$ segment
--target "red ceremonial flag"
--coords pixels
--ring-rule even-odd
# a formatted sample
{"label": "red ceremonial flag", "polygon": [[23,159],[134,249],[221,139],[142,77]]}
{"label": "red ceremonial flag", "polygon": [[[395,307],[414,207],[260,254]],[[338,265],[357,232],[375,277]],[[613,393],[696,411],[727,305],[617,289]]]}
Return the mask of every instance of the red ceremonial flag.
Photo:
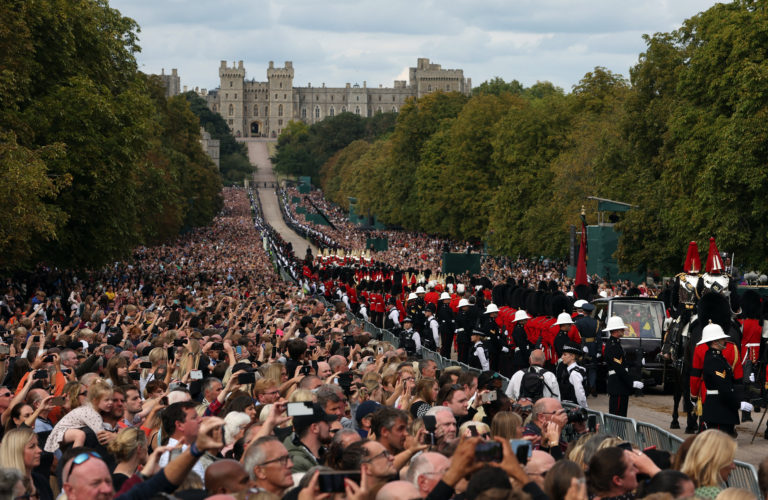
{"label": "red ceremonial flag", "polygon": [[582,228],[579,253],[575,278],[575,284],[576,286],[588,284],[586,267],[587,255],[587,232],[585,215],[582,212],[581,216],[582,222]]}

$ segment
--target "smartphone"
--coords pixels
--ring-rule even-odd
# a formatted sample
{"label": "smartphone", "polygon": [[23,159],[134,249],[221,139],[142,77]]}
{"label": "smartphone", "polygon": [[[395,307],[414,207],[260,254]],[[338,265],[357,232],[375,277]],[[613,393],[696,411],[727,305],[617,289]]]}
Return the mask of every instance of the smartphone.
{"label": "smartphone", "polygon": [[181,347],[185,345],[186,341],[186,339],[174,339],[173,344],[176,347]]}
{"label": "smartphone", "polygon": [[9,354],[10,352],[10,346],[8,345],[0,345],[0,354]]}
{"label": "smartphone", "polygon": [[503,458],[503,451],[501,443],[494,441],[484,441],[477,444],[475,450],[475,459],[482,462],[501,462]]}
{"label": "smartphone", "polygon": [[193,380],[202,380],[203,378],[203,374],[201,370],[191,370],[190,373],[190,379]]}
{"label": "smartphone", "polygon": [[53,406],[62,406],[66,403],[66,398],[63,396],[58,396],[56,397],[55,397],[50,400],[50,404]]}
{"label": "smartphone", "polygon": [[242,347],[240,346],[236,346],[235,350],[237,355],[241,355],[242,353]]}
{"label": "smartphone", "polygon": [[39,335],[38,335],[34,336],[33,337],[33,342],[37,343],[38,341],[39,343],[40,337]]}
{"label": "smartphone", "polygon": [[314,412],[313,407],[311,402],[291,402],[286,404],[287,414],[289,417],[302,416],[312,416]]}
{"label": "smartphone", "polygon": [[175,359],[175,348],[173,347],[168,347],[167,350],[168,361]]}
{"label": "smartphone", "polygon": [[255,373],[249,372],[247,373],[242,373],[238,375],[238,383],[241,384],[251,384],[255,383]]}
{"label": "smartphone", "polygon": [[479,435],[476,426],[472,425],[473,426],[469,426],[468,429],[470,432],[471,437],[478,437]]}
{"label": "smartphone", "polygon": [[345,493],[345,479],[349,479],[358,484],[360,483],[360,471],[339,471],[337,472],[321,472],[318,477],[318,485],[320,493]]}
{"label": "smartphone", "polygon": [[310,375],[310,374],[312,367],[309,365],[305,365],[300,369],[300,373],[303,375]]}
{"label": "smartphone", "polygon": [[49,375],[47,370],[36,370],[33,376],[33,380],[36,380],[48,378]]}
{"label": "smartphone", "polygon": [[483,403],[487,403],[498,400],[497,399],[497,392],[494,390],[482,394],[481,399]]}
{"label": "smartphone", "polygon": [[148,361],[144,361],[140,362],[140,368],[145,369],[151,369],[152,367],[152,363]]}
{"label": "smartphone", "polygon": [[52,355],[47,355],[43,357],[43,362],[53,362],[54,360],[54,356]]}
{"label": "smartphone", "polygon": [[161,405],[166,406],[168,405],[168,400],[167,396],[164,396],[160,398],[160,403]]}
{"label": "smartphone", "polygon": [[140,373],[137,371],[130,371],[128,374],[130,379],[133,380],[140,380]]}
{"label": "smartphone", "polygon": [[589,432],[596,432],[597,424],[596,415],[589,415],[588,418],[588,428]]}
{"label": "smartphone", "polygon": [[272,351],[271,356],[272,358],[276,358],[277,356],[277,348],[276,346],[272,346]]}
{"label": "smartphone", "polygon": [[383,346],[378,346],[377,349],[378,354],[383,354],[384,352]]}
{"label": "smartphone", "polygon": [[531,457],[533,449],[530,445],[530,441],[521,439],[517,440],[514,439],[509,442],[513,453],[516,455],[518,461],[521,465],[525,465]]}
{"label": "smartphone", "polygon": [[427,432],[434,433],[436,429],[436,416],[426,415],[422,417],[422,421],[424,422],[424,426],[427,431]]}

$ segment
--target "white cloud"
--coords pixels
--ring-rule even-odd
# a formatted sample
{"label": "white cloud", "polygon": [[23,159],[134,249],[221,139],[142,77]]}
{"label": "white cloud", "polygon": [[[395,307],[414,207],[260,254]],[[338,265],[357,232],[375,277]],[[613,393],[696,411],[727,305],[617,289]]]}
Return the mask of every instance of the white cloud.
{"label": "white cloud", "polygon": [[139,23],[142,52],[136,56],[143,71],[154,73],[178,67],[183,86],[211,88],[217,87],[219,60],[244,60],[248,77],[264,81],[268,60],[280,65],[288,59],[294,62],[296,86],[313,85],[343,86],[346,82],[391,86],[394,79],[408,79],[408,66],[415,66],[417,57],[426,57],[446,68],[461,68],[475,85],[495,76],[522,81],[526,86],[546,79],[567,90],[597,65],[626,76],[645,46],[641,34],[670,31],[680,26],[684,20],[713,5],[714,0],[648,0],[641,2],[626,0],[439,0],[408,1],[340,0],[258,0],[247,2],[232,0],[111,0],[110,5]]}

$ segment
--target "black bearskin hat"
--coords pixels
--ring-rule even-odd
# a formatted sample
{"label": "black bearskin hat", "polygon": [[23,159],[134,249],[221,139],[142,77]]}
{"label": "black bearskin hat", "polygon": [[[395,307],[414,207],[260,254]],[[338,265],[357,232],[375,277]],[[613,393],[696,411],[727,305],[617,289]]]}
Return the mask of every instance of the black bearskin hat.
{"label": "black bearskin hat", "polygon": [[588,302],[592,300],[592,291],[590,285],[577,285],[574,290],[574,294],[577,299],[584,300],[588,301]]}
{"label": "black bearskin hat", "polygon": [[702,325],[707,325],[710,321],[721,326],[726,333],[729,331],[731,322],[731,311],[728,299],[719,293],[711,292],[703,295],[699,301],[698,306],[698,318]]}
{"label": "black bearskin hat", "polygon": [[741,312],[741,317],[747,319],[762,319],[762,307],[760,295],[756,291],[747,289],[742,295],[740,300]]}

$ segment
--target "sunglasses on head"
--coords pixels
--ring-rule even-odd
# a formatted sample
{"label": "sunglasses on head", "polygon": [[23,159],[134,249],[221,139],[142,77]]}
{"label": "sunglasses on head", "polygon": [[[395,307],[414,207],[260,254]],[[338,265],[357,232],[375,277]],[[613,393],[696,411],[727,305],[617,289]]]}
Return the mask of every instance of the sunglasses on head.
{"label": "sunglasses on head", "polygon": [[88,460],[92,457],[102,460],[101,454],[91,451],[87,451],[89,452],[84,452],[77,455],[72,459],[71,464],[68,471],[66,475],[63,475],[63,483],[67,483],[72,472],[75,467],[82,464]]}

